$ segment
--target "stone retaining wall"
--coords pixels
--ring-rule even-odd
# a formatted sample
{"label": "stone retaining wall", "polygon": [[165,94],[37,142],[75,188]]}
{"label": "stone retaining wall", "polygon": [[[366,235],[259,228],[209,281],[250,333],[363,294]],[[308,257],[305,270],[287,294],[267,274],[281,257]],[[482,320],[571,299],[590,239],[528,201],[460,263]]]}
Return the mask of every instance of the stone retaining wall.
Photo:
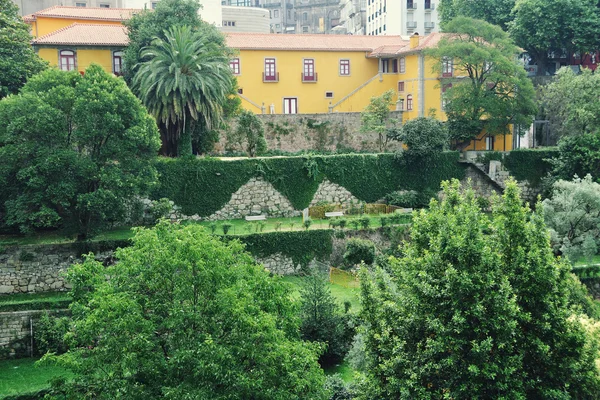
{"label": "stone retaining wall", "polygon": [[0,359],[11,357],[23,357],[30,356],[32,351],[31,342],[31,332],[35,332],[37,321],[43,313],[60,314],[65,314],[68,310],[55,310],[51,311],[41,310],[33,310],[29,311],[0,312]]}
{"label": "stone retaining wall", "polygon": [[[360,112],[335,112],[333,113],[311,114],[266,114],[257,116],[263,121],[265,129],[265,136],[269,150],[279,150],[293,153],[304,150],[334,151],[339,150],[372,151],[380,151],[377,144],[378,134],[371,132],[361,132],[361,119]],[[222,132],[220,136],[220,140],[215,147],[216,152],[223,152],[227,150],[244,151],[238,144],[227,144],[226,133]],[[388,144],[388,150],[396,150],[401,148],[401,144],[395,140]],[[392,111],[390,115],[391,119],[402,120],[402,111]],[[228,129],[236,130],[235,120]]]}
{"label": "stone retaining wall", "polygon": [[326,179],[324,179],[319,186],[309,206],[315,206],[317,203],[322,202],[330,204],[346,205],[352,203],[358,203],[361,201],[354,196],[345,188]]}

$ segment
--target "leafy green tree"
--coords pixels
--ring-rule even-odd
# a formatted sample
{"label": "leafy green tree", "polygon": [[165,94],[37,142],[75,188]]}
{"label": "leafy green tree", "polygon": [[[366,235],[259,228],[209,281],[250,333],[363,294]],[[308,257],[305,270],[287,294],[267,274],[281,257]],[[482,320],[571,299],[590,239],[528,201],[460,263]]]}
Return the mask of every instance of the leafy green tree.
{"label": "leafy green tree", "polygon": [[263,153],[267,150],[267,143],[264,134],[264,127],[262,122],[258,116],[252,112],[247,110],[243,110],[238,114],[236,128],[228,133],[227,138],[230,145],[235,143],[240,147],[245,148],[249,157],[254,157]]}
{"label": "leafy green tree", "polygon": [[106,268],[89,256],[82,264],[74,265],[67,274],[73,285],[72,324],[66,336],[70,344],[70,351],[61,356],[45,356],[48,361],[54,360],[77,373],[77,379],[56,384],[52,398],[83,398],[106,399],[124,398],[131,399],[325,399],[324,376],[317,362],[319,346],[301,340],[299,336],[298,303],[292,300],[290,288],[277,277],[273,277],[253,260],[238,241],[224,243],[196,225],[182,226],[163,221],[154,228],[137,230],[131,247],[117,250],[117,264]]}
{"label": "leafy green tree", "polygon": [[600,182],[600,132],[563,137],[559,142],[559,154],[557,158],[551,160],[553,166],[552,177],[557,179],[570,180],[575,176],[585,176],[589,173],[595,181]]}
{"label": "leafy green tree", "polygon": [[76,232],[84,238],[113,223],[122,223],[129,207],[139,195],[144,195],[157,180],[156,171],[152,163],[159,145],[159,137],[154,121],[123,81],[107,73],[99,65],[91,65],[83,77],[76,72],[47,70],[31,78],[18,95],[10,96],[0,101],[0,182],[2,189],[0,196],[4,210],[4,223],[26,232],[38,229],[62,227]]}
{"label": "leafy green tree", "polygon": [[427,54],[439,61],[435,65],[435,70],[440,74],[443,61],[451,60],[457,75],[465,74],[468,79],[459,79],[447,78],[442,80],[441,85],[449,87],[445,93],[445,111],[448,117],[448,126],[450,138],[458,142],[459,147],[468,143],[479,135],[484,128],[488,135],[508,134],[510,125],[530,126],[536,111],[534,88],[523,68],[515,61],[519,50],[502,29],[486,22],[465,17],[457,17],[446,25],[446,31],[454,34],[443,37],[436,48],[430,50]]}
{"label": "leafy green tree", "polygon": [[577,177],[571,181],[560,180],[554,183],[552,197],[544,200],[545,220],[551,234],[551,241],[556,252],[568,256],[573,262],[582,256],[590,257],[596,254],[600,248],[600,184],[592,181],[591,174],[582,179]]}
{"label": "leafy green tree", "polygon": [[434,118],[428,117],[420,117],[408,121],[402,126],[399,138],[408,148],[406,153],[419,157],[423,157],[440,152],[447,148],[449,144],[448,131],[442,122]]}
{"label": "leafy green tree", "polygon": [[568,56],[577,51],[583,53],[596,51],[600,46],[597,33],[597,28],[600,24],[600,11],[597,0],[518,0],[513,11],[514,19],[510,24],[509,31],[516,44],[526,50],[538,66],[537,75],[547,75],[548,52],[561,53],[565,51]]}
{"label": "leafy green tree", "polygon": [[571,284],[569,266],[553,257],[541,210],[532,214],[521,202],[516,183],[510,182],[502,199],[495,202],[492,216],[487,216],[479,207],[475,193],[471,189],[461,192],[459,182],[445,183],[443,201],[431,201],[430,208],[414,216],[410,240],[402,246],[403,258],[391,258],[389,274],[381,269],[373,273],[363,272],[361,283],[361,314],[366,322],[365,345],[369,362],[361,398],[396,399],[487,398],[525,399],[560,398],[594,398],[600,383],[594,360],[597,352],[580,323],[572,317],[572,308],[567,302]]}
{"label": "leafy green tree", "polygon": [[354,330],[350,323],[348,314],[344,315],[333,296],[326,280],[318,274],[312,274],[306,277],[301,292],[301,324],[300,329],[303,339],[313,342],[325,343],[326,347],[319,360],[322,365],[332,365],[341,361],[349,350],[354,334]]}
{"label": "leafy green tree", "polygon": [[513,18],[511,12],[515,5],[515,0],[479,0],[475,1],[471,0],[441,0],[439,6],[440,22],[443,27],[454,18],[458,16],[463,16],[486,21],[491,24],[500,26],[505,32],[508,28],[508,24]]}
{"label": "leafy green tree", "polygon": [[378,143],[379,151],[384,151],[387,147],[389,127],[390,123],[394,123],[394,121],[390,119],[390,108],[392,104],[394,93],[391,89],[381,95],[370,99],[370,102],[361,113],[361,131],[366,132],[375,132],[378,136]]}
{"label": "leafy green tree", "polygon": [[600,99],[597,95],[600,91],[600,75],[592,73],[590,69],[584,69],[580,74],[576,74],[569,68],[561,68],[554,79],[548,84],[541,88],[540,107],[544,119],[550,120],[550,132],[558,138],[566,136],[600,132]]}
{"label": "leafy green tree", "polygon": [[218,127],[222,119],[223,107],[232,88],[232,75],[228,65],[228,57],[218,44],[210,41],[210,37],[201,31],[197,32],[186,26],[175,26],[165,32],[166,40],[157,38],[150,46],[142,50],[141,56],[148,59],[142,62],[134,78],[133,84],[135,90],[149,111],[166,130],[163,135],[163,149],[166,155],[176,156],[192,154],[192,132],[197,124],[208,131]]}
{"label": "leafy green tree", "polygon": [[29,32],[29,26],[23,21],[19,15],[17,5],[10,0],[0,0],[0,99],[10,94],[15,94],[25,83],[27,79],[47,68],[47,63],[36,54],[31,46],[30,42],[32,38]]}

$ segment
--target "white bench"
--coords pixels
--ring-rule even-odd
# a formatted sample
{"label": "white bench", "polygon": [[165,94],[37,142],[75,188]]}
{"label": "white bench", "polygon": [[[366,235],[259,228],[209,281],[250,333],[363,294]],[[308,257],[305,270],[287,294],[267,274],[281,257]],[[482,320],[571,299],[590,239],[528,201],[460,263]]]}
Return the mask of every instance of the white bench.
{"label": "white bench", "polygon": [[255,216],[246,216],[245,219],[247,221],[255,221],[266,220],[266,216],[264,215],[259,215]]}
{"label": "white bench", "polygon": [[401,213],[411,213],[413,212],[413,208],[403,208],[396,211],[399,211]]}
{"label": "white bench", "polygon": [[342,211],[335,211],[331,212],[325,212],[325,217],[340,217],[344,215]]}

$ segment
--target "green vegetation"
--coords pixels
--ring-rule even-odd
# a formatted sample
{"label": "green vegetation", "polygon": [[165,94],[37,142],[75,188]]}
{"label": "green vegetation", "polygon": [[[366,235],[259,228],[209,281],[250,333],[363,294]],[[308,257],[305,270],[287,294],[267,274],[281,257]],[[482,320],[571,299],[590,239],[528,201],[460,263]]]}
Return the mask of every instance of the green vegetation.
{"label": "green vegetation", "polygon": [[600,130],[599,132],[567,136],[560,140],[559,145],[559,155],[553,162],[554,167],[552,174],[555,179],[571,180],[576,175],[582,178],[589,173],[596,182],[600,182]]}
{"label": "green vegetation", "polygon": [[49,387],[49,382],[52,378],[61,377],[71,377],[72,373],[61,367],[53,365],[36,365],[37,359],[29,358],[24,359],[10,360],[0,360],[0,397],[22,395],[29,393],[35,393]]}
{"label": "green vegetation", "polygon": [[66,309],[72,300],[70,294],[66,292],[50,292],[46,293],[15,294],[0,296],[0,312],[30,310],[39,310]]}
{"label": "green vegetation", "polygon": [[402,143],[408,147],[407,153],[414,157],[427,157],[433,154],[442,152],[448,148],[449,144],[448,130],[442,122],[432,117],[420,117],[410,120],[402,125],[398,138]]}
{"label": "green vegetation", "polygon": [[[600,388],[600,378],[595,364],[598,354],[595,340],[581,322],[579,304],[568,303],[574,288],[569,265],[553,256],[541,210],[532,213],[521,201],[516,183],[509,182],[502,199],[494,204],[491,217],[482,212],[472,190],[461,191],[457,181],[444,185],[445,199],[414,216],[410,239],[402,249],[404,257],[390,260],[392,267],[389,273],[381,269],[373,273],[365,271],[361,277],[361,315],[366,324],[365,339],[368,360],[364,398],[426,399],[449,398],[595,398]],[[473,321],[477,321],[477,329],[473,329]]]}
{"label": "green vegetation", "polygon": [[30,32],[30,26],[23,21],[19,14],[19,9],[17,5],[9,0],[0,0],[0,72],[0,100],[10,94],[16,94],[20,88],[24,85],[27,79],[47,68],[47,62],[41,59],[33,49],[30,43],[32,39]]}
{"label": "green vegetation", "polygon": [[133,81],[134,90],[162,128],[163,150],[166,155],[175,156],[192,155],[192,132],[199,129],[203,132],[208,132],[219,127],[223,116],[223,108],[233,86],[233,78],[229,65],[229,51],[223,45],[222,41],[211,41],[215,34],[206,28],[198,31],[194,27],[177,25],[171,27],[163,33],[162,38],[155,39],[149,47],[143,48],[139,57],[143,60],[137,67]]}
{"label": "green vegetation", "polygon": [[535,186],[539,185],[543,178],[547,177],[552,171],[552,159],[558,156],[557,149],[524,149],[522,150],[514,150],[505,155],[504,160],[504,166],[517,181],[526,181]]}
{"label": "green vegetation", "polygon": [[[338,303],[343,304],[350,301],[351,306],[351,310],[356,311],[360,310],[360,304],[359,300],[360,290],[358,287],[348,287],[347,285],[338,283],[334,280],[333,282],[329,282],[329,288],[331,293]],[[300,299],[300,291],[304,284],[305,277],[299,276],[285,276],[280,279],[292,285],[291,297],[295,299]]]}
{"label": "green vegetation", "polygon": [[286,399],[323,399],[324,375],[317,362],[320,346],[301,341],[298,336],[298,302],[291,301],[288,286],[256,264],[237,242],[224,243],[197,226],[182,226],[162,221],[155,228],[137,230],[132,246],[117,251],[117,265],[105,267],[91,257],[69,269],[68,278],[73,286],[72,323],[66,336],[70,350],[61,356],[45,355],[46,362],[56,361],[77,373],[77,381],[58,382],[53,386],[51,398],[80,398],[84,395],[98,399],[113,399],[116,393],[128,393],[128,398],[158,398],[167,393],[174,399],[190,397],[215,399],[252,398]]}
{"label": "green vegetation", "polygon": [[446,88],[444,95],[450,138],[458,142],[459,147],[467,144],[484,130],[489,135],[509,134],[510,124],[527,127],[532,123],[536,110],[534,89],[523,68],[516,60],[521,51],[501,28],[480,20],[459,16],[443,26],[446,32],[456,34],[443,37],[435,49],[428,50],[428,55],[439,61],[435,64],[434,71],[443,76],[443,68],[448,68],[449,62],[451,70],[466,72],[467,79],[457,80],[451,77],[443,78],[441,85]]}
{"label": "green vegetation", "polygon": [[133,217],[130,212],[138,196],[143,196],[156,181],[156,171],[151,162],[155,157],[160,142],[156,124],[122,80],[106,72],[100,65],[91,65],[82,77],[76,70],[68,73],[54,69],[47,70],[30,79],[18,95],[0,100],[0,158],[2,162],[0,169],[0,204],[1,226],[17,228],[22,232],[60,228],[78,235],[79,239],[84,239],[100,231],[122,223],[126,217]]}
{"label": "green vegetation", "polygon": [[440,17],[440,21],[442,28],[455,17],[459,16],[463,16],[486,21],[491,24],[500,26],[503,30],[507,30],[509,22],[513,19],[511,12],[515,4],[515,0],[480,0],[476,1],[464,0],[440,0],[438,10]]}
{"label": "green vegetation", "polygon": [[378,136],[378,141],[379,151],[382,152],[387,149],[387,144],[390,138],[388,135],[389,129],[391,128],[390,124],[394,124],[398,121],[389,120],[390,108],[392,106],[393,102],[394,91],[389,90],[379,96],[375,96],[370,99],[370,102],[361,113],[361,131],[366,132],[375,132]]}
{"label": "green vegetation", "polygon": [[294,207],[299,210],[308,206],[321,182],[325,178],[347,189],[361,201],[374,202],[396,190],[437,191],[442,180],[453,178],[461,179],[464,175],[464,169],[458,162],[458,153],[446,152],[424,160],[412,160],[406,163],[402,155],[398,157],[392,154],[365,155],[361,154],[276,158],[248,159],[225,161],[210,159],[160,159],[156,164],[160,177],[160,184],[152,194],[153,199],[169,198],[182,208],[183,214],[192,215],[208,216],[222,208],[239,188],[253,177],[260,176],[270,183],[289,200]]}
{"label": "green vegetation", "polygon": [[254,157],[258,155],[262,155],[267,149],[267,143],[265,137],[265,131],[262,121],[253,111],[244,110],[239,113],[237,120],[237,125],[235,129],[228,130],[227,135],[227,146],[230,147],[237,146],[241,149],[245,149],[249,157]]}

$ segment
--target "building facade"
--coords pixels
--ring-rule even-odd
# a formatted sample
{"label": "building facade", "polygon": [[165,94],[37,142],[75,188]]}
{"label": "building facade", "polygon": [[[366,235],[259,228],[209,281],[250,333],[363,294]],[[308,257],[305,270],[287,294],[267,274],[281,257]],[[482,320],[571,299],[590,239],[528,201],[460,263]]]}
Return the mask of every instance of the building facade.
{"label": "building facade", "polygon": [[222,12],[222,23],[221,32],[237,32],[260,33],[270,33],[270,24],[269,11],[263,8],[235,6],[221,6]]}
{"label": "building facade", "polygon": [[340,24],[332,29],[332,33],[337,34],[360,35],[364,35],[366,31],[366,18],[367,0],[343,0],[340,4]]}
{"label": "building facade", "polygon": [[367,9],[366,13],[367,17],[366,32],[367,35],[411,35],[415,33],[426,34],[439,32],[439,21],[436,0],[367,0]]}

